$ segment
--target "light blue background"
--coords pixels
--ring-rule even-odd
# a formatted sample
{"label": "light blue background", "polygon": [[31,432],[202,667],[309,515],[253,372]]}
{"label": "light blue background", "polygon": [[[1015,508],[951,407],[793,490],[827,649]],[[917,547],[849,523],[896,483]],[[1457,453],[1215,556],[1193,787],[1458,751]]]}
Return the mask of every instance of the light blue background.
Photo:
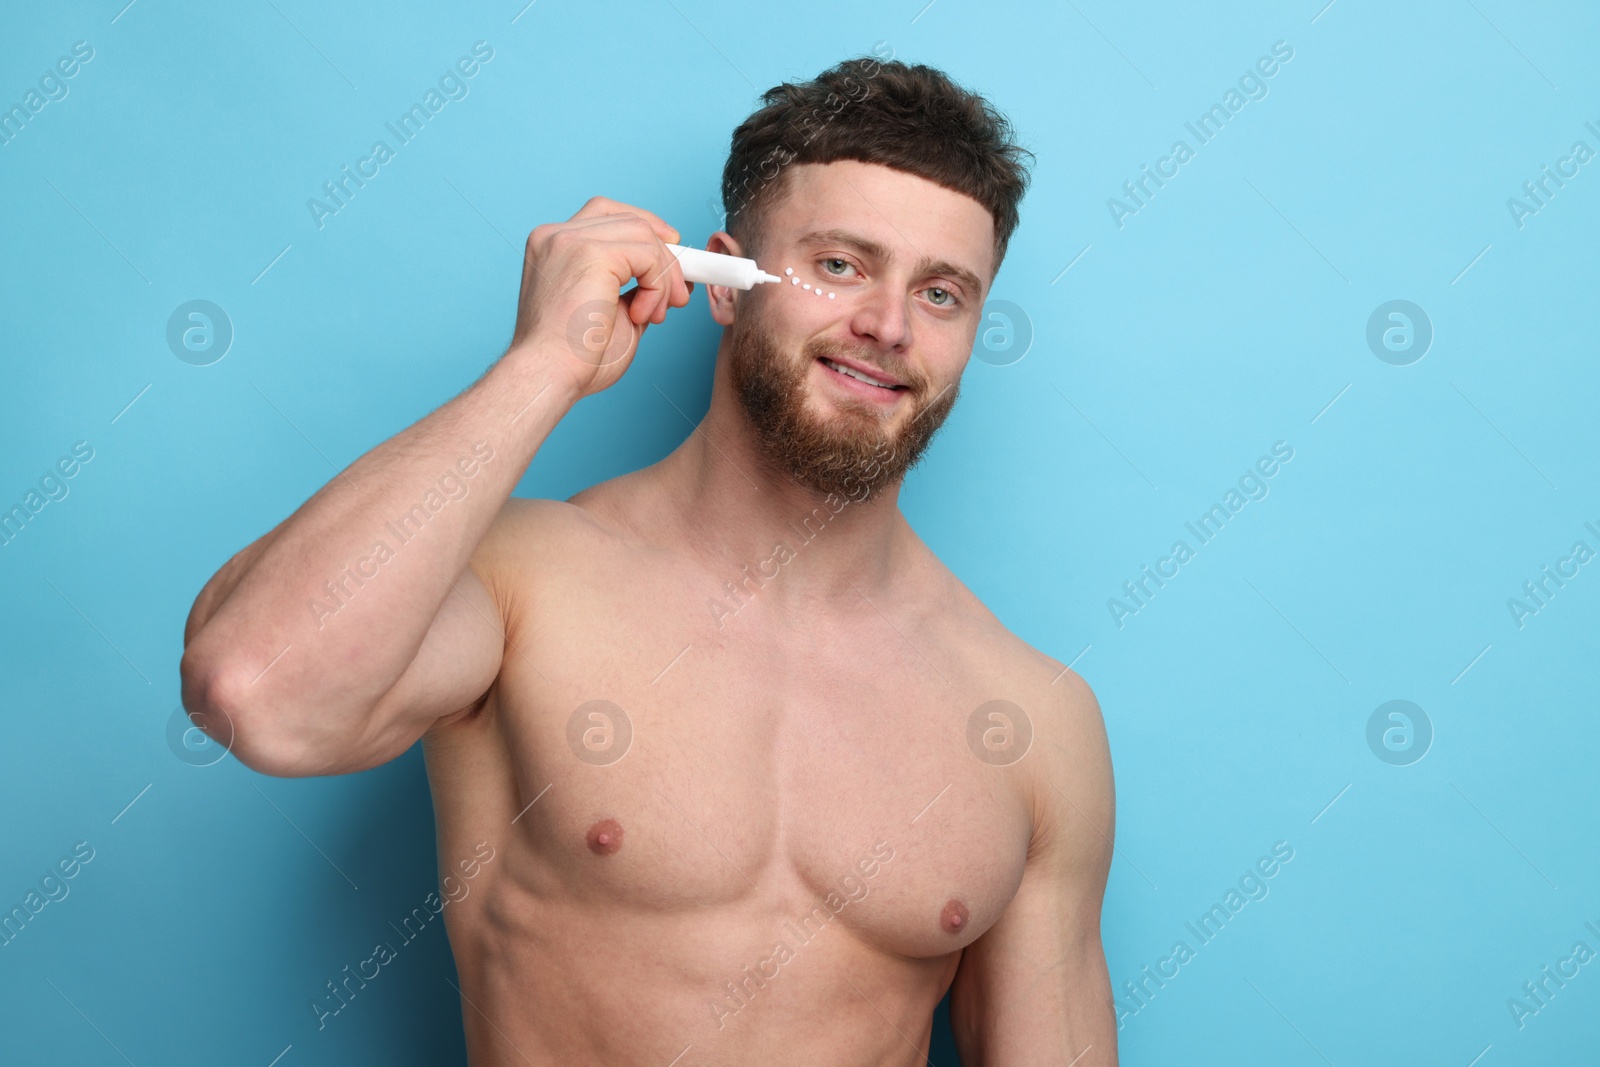
{"label": "light blue background", "polygon": [[[1161,957],[1275,840],[1292,844],[1295,859],[1121,1029],[1124,1063],[1529,1065],[1593,1060],[1600,1037],[1600,963],[1591,963],[1519,1030],[1506,1002],[1600,923],[1595,712],[1598,564],[1590,564],[1519,630],[1506,601],[1600,523],[1595,348],[1600,162],[1591,162],[1519,229],[1506,202],[1600,123],[1600,18],[1590,4],[1436,3],[1017,4],[946,0],[871,5],[672,2],[329,6],[294,0],[228,5],[115,0],[14,9],[0,18],[0,104],[9,107],[78,39],[96,54],[0,154],[0,506],[10,507],[79,439],[96,455],[0,555],[5,729],[0,909],[10,909],[81,839],[97,856],[0,954],[0,1060],[9,1063],[461,1063],[460,1025],[447,946],[437,923],[321,1034],[306,1003],[434,888],[433,826],[419,752],[348,779],[270,780],[232,761],[194,768],[168,749],[184,615],[206,577],[344,466],[472,381],[509,339],[524,234],[601,194],[651,207],[699,245],[720,223],[712,206],[730,134],[764,89],[885,43],[897,57],[942,67],[1007,111],[1038,158],[1022,224],[992,294],[1022,307],[1035,339],[1020,363],[970,363],[962,402],[901,499],[914,528],[1016,634],[1078,669],[1100,696],[1114,753],[1120,815],[1103,931],[1116,992]],[[556,498],[658,459],[678,443],[705,409],[717,332],[701,296],[650,335],[630,375],[568,416],[536,459],[519,492]],[[304,204],[480,39],[495,58],[320,232]],[[1117,628],[1106,603],[1280,439],[1295,457],[1138,615]],[[1255,63],[1282,39],[1295,57],[1120,230],[1105,206]],[[164,341],[169,314],[197,297],[225,307],[237,334],[224,360],[201,368],[177,360]],[[1379,361],[1364,341],[1368,315],[1391,298],[1419,303],[1436,331],[1426,358],[1404,368]],[[1437,733],[1421,762],[1392,767],[1367,748],[1367,717],[1391,698],[1417,702]]]}

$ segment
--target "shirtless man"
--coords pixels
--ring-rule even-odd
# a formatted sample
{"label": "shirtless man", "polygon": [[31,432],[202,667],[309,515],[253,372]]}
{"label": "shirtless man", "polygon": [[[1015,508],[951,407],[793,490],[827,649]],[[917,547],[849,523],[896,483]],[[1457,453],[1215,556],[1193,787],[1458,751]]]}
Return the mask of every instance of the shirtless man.
{"label": "shirtless man", "polygon": [[[665,460],[558,501],[507,499],[544,439],[578,400],[613,385],[633,362],[639,336],[692,294],[667,248],[681,233],[649,211],[596,196],[568,221],[538,226],[528,239],[514,336],[506,353],[467,391],[351,464],[283,522],[228,561],[199,594],[185,633],[183,700],[198,723],[252,769],[278,776],[345,774],[380,765],[423,740],[445,892],[471,871],[471,892],[443,911],[459,974],[469,1055],[473,1065],[916,1065],[926,1060],[934,1008],[950,989],[956,1045],[968,1067],[1116,1063],[1115,1019],[1098,924],[1114,834],[1111,766],[1099,706],[1081,677],[1009,633],[915,535],[896,505],[900,483],[952,406],[1026,182],[997,115],[930,68],[847,62],[804,85],[779,87],[737,132],[723,187],[731,215],[706,245],[802,280],[745,291],[707,286],[711,315],[722,328],[708,414]],[[785,142],[808,107],[849,99],[763,182],[739,182],[752,159]],[[842,364],[890,386],[867,384],[834,369]]]}

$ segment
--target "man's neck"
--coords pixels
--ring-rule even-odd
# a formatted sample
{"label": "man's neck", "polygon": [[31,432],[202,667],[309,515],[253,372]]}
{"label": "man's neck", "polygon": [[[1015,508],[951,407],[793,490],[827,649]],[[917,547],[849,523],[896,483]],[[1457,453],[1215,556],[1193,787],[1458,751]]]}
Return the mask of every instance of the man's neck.
{"label": "man's neck", "polygon": [[782,587],[772,602],[800,596],[812,602],[853,606],[885,589],[894,573],[904,564],[910,530],[898,508],[899,481],[866,494],[864,485],[849,494],[831,495],[804,487],[764,456],[749,420],[725,382],[717,380],[708,414],[684,443],[656,466],[655,479],[661,498],[657,504],[673,521],[685,546],[697,556],[726,571],[737,588],[745,579],[745,566],[763,582]]}

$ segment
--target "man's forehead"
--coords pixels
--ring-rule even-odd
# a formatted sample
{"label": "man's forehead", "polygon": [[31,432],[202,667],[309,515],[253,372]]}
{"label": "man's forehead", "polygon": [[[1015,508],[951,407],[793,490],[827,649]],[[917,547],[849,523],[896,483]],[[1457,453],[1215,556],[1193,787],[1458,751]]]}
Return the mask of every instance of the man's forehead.
{"label": "man's forehead", "polygon": [[872,252],[907,262],[925,261],[945,266],[939,273],[972,274],[967,285],[983,292],[992,277],[995,229],[990,213],[973,198],[912,174],[879,165],[846,160],[825,164],[800,164],[792,167],[787,192],[769,218],[768,233],[787,242],[811,235],[814,241],[840,243],[848,235],[865,240]]}

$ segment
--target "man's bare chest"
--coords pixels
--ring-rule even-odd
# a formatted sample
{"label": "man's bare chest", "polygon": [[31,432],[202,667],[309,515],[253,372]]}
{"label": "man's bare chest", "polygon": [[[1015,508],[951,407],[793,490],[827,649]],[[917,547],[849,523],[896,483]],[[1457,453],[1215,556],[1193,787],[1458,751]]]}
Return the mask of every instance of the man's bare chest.
{"label": "man's bare chest", "polygon": [[732,620],[708,610],[701,589],[677,576],[659,575],[642,583],[587,583],[581,604],[554,590],[517,631],[495,696],[496,731],[516,776],[518,840],[525,843],[553,894],[578,894],[595,906],[651,912],[726,910],[754,919],[783,914],[798,923],[839,922],[868,944],[916,958],[941,955],[966,946],[998,918],[1020,883],[1032,828],[1025,772],[984,759],[971,748],[973,710],[1005,693],[1004,669],[949,647],[948,636],[887,604],[867,605],[849,619],[811,627],[753,601]]}

